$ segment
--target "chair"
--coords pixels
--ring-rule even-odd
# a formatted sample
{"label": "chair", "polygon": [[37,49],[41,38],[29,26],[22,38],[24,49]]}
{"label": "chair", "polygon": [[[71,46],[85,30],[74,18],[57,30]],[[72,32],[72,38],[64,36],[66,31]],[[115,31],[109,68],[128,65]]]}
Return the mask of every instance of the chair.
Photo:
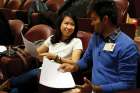
{"label": "chair", "polygon": [[80,30],[88,32],[93,32],[94,28],[92,28],[92,26],[90,24],[90,19],[88,18],[78,18],[78,22],[79,30]]}
{"label": "chair", "polygon": [[21,34],[21,32],[24,28],[24,24],[21,20],[17,19],[12,19],[14,20],[9,20],[10,27],[13,32],[15,38],[14,43],[14,45],[17,45],[22,43],[22,40],[20,32]]}
{"label": "chair", "polygon": [[24,36],[28,39],[28,40],[33,42],[33,41],[45,39],[50,36],[53,32],[54,30],[50,27],[48,25],[42,24],[38,24],[40,25],[36,25],[32,27],[26,32]]}
{"label": "chair", "polygon": [[78,30],[77,37],[80,38],[82,40],[83,48],[84,52],[88,46],[88,43],[92,35],[92,33],[91,32],[79,31]]}
{"label": "chair", "polygon": [[139,3],[140,5],[140,0],[129,0],[130,4],[129,6],[129,10],[128,11],[131,18],[140,18],[140,14],[139,7],[140,9]]}
{"label": "chair", "polygon": [[20,0],[9,0],[9,1],[5,7],[5,8],[18,10],[19,7],[21,3]]}
{"label": "chair", "polygon": [[21,0],[21,3],[19,7],[19,10],[22,8],[26,1],[27,0]]}
{"label": "chair", "polygon": [[120,28],[122,28],[120,29],[130,37],[133,39],[134,39],[136,30],[136,25],[134,24],[122,24]]}
{"label": "chair", "polygon": [[135,37],[134,40],[138,47],[138,48],[140,52],[140,37]]}
{"label": "chair", "polygon": [[64,0],[47,0],[46,3],[51,10],[56,12],[56,10],[57,12],[64,3]]}
{"label": "chair", "polygon": [[4,7],[6,0],[0,0],[0,8],[4,8]]}
{"label": "chair", "polygon": [[30,6],[31,6],[32,2],[32,0],[27,0],[22,3],[24,3],[21,7],[20,5],[20,10],[23,10],[28,11]]}

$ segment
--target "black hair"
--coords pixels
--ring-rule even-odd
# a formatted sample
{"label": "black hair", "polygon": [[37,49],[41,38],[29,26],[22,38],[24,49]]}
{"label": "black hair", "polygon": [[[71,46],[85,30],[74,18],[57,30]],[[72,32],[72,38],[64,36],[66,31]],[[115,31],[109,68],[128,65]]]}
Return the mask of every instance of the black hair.
{"label": "black hair", "polygon": [[102,22],[103,19],[105,15],[106,17],[106,14],[109,18],[111,23],[115,25],[118,25],[118,20],[117,22],[118,18],[118,14],[116,5],[114,1],[115,0],[94,0],[96,1],[92,0],[94,1],[90,3],[88,7],[88,11],[87,12],[89,16],[94,10],[99,17]]}
{"label": "black hair", "polygon": [[78,22],[76,16],[72,15],[71,12],[67,11],[66,11],[60,15],[59,16],[56,21],[56,32],[55,30],[54,34],[51,39],[51,43],[53,44],[57,43],[61,40],[62,34],[60,27],[62,22],[66,16],[71,17],[73,20],[75,24],[75,28],[73,33],[72,34],[69,38],[70,39],[68,39],[62,42],[68,43],[75,37],[77,36],[78,28]]}

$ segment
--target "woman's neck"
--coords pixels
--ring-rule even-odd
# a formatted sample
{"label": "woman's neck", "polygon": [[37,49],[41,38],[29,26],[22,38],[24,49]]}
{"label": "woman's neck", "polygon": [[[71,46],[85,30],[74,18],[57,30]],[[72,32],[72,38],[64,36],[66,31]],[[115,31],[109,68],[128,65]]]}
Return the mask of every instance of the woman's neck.
{"label": "woman's neck", "polygon": [[70,37],[62,36],[61,41],[64,41],[68,39]]}

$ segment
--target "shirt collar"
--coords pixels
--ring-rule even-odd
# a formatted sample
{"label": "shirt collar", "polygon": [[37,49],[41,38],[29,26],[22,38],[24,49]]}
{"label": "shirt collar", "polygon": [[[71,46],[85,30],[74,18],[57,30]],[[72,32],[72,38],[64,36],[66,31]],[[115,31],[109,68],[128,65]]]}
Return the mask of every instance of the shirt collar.
{"label": "shirt collar", "polygon": [[105,38],[104,39],[105,42],[110,43],[114,43],[117,38],[118,37],[120,32],[120,28],[117,28],[115,31]]}

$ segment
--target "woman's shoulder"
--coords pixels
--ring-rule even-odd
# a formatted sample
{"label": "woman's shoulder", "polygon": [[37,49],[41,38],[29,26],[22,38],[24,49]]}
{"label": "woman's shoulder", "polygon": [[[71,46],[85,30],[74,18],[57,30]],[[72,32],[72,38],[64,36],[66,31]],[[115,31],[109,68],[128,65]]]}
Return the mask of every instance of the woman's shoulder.
{"label": "woman's shoulder", "polygon": [[73,42],[82,42],[80,38],[75,37],[75,38],[72,39]]}

